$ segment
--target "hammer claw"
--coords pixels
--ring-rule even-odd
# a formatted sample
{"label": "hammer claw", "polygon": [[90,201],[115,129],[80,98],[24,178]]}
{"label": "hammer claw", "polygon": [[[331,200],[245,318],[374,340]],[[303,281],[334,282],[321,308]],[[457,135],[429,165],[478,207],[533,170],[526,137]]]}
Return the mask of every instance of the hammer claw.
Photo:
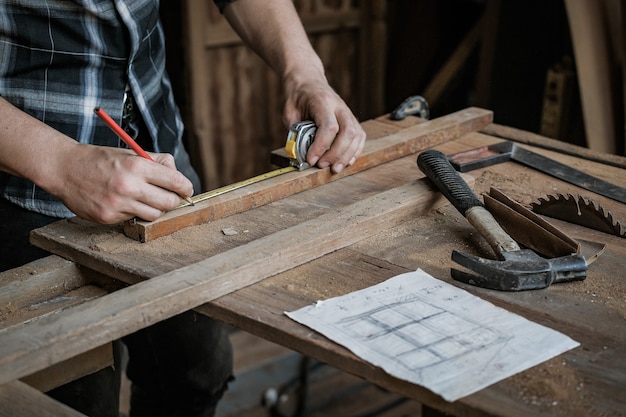
{"label": "hammer claw", "polygon": [[[506,233],[491,214],[483,205],[471,189],[454,169],[445,155],[435,150],[426,150],[418,156],[417,165],[430,178],[457,209],[480,233],[493,249],[499,260],[486,259],[456,251],[452,252],[452,260],[477,274],[477,276],[453,269],[452,276],[460,281],[487,288],[508,291],[516,291],[545,288],[554,283],[559,282],[585,279],[586,275],[587,263],[583,255],[577,254],[551,259],[545,259],[528,249],[521,249],[517,242]],[[507,149],[497,149],[503,152]]]}

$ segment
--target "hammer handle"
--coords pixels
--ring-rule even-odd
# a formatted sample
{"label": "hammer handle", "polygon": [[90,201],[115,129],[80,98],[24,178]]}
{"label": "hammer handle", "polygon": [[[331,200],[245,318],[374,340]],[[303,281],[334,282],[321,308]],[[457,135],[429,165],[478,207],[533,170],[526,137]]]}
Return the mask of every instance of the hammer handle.
{"label": "hammer handle", "polygon": [[454,206],[464,217],[468,209],[474,207],[482,207],[483,205],[473,191],[454,168],[443,153],[431,149],[423,152],[418,156],[417,163],[421,171],[426,174],[442,193]]}
{"label": "hammer handle", "polygon": [[484,207],[474,192],[453,167],[445,155],[437,150],[426,150],[418,156],[417,163],[419,167],[463,216],[480,232],[500,258],[503,252],[520,250],[519,246],[501,227],[493,217]]}

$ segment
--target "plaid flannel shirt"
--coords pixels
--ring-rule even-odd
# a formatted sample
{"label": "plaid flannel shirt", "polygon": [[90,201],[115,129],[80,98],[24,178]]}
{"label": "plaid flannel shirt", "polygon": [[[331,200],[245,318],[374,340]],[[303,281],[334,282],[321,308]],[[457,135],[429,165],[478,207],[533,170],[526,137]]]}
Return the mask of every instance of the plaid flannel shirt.
{"label": "plaid flannel shirt", "polygon": [[[151,139],[154,151],[176,154],[182,146],[182,123],[165,69],[165,49],[163,32],[159,17],[159,0],[74,0],[68,1],[0,0],[0,95],[15,106],[68,136],[82,143],[119,147],[124,145],[93,113],[94,107],[101,106],[117,121],[121,122],[125,88],[130,87]],[[3,197],[27,209],[55,217],[69,217],[73,215],[60,201],[28,180],[0,172],[0,191]],[[215,0],[221,10],[229,0]]]}

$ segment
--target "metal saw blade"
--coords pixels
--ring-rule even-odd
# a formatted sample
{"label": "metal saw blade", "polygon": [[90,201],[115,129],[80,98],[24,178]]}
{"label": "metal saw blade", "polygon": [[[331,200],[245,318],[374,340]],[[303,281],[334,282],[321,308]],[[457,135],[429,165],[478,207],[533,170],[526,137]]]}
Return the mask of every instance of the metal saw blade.
{"label": "metal saw blade", "polygon": [[583,226],[621,237],[626,239],[626,231],[619,221],[615,220],[610,212],[609,212],[597,203],[580,195],[566,194],[557,193],[538,198],[538,202],[531,203],[532,212]]}

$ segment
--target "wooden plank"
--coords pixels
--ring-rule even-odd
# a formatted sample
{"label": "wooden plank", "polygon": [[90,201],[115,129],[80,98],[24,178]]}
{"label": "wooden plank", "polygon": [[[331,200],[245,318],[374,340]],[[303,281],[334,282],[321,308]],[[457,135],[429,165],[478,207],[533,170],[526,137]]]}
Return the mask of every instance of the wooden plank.
{"label": "wooden plank", "polygon": [[[0,344],[4,342],[20,326],[28,325],[33,326],[45,317],[55,315],[63,310],[106,294],[106,290],[91,283],[93,276],[72,262],[57,256],[49,256],[19,267],[0,273]],[[108,343],[32,375],[25,377],[21,380],[41,391],[47,391],[113,364],[111,345]]]}
{"label": "wooden plank", "polygon": [[[196,263],[139,283],[50,317],[34,326],[21,326],[0,344],[0,384],[16,379],[100,345],[118,338],[239,289],[352,244],[375,233],[380,229],[394,226],[442,204],[444,200],[435,194],[424,179],[383,192],[310,220],[239,246]],[[33,232],[32,238],[37,245],[48,250],[62,252],[70,258],[80,257],[84,261],[114,274],[116,267],[108,264],[97,249],[72,244],[65,237],[64,228],[55,228],[55,224]]]}
{"label": "wooden plank", "polygon": [[[577,237],[608,243],[610,248],[589,268],[589,277],[583,282],[554,285],[544,290],[516,293],[487,290],[461,284],[451,279],[449,254],[454,249],[487,257],[492,255],[488,246],[483,244],[473,228],[452,206],[446,205],[393,228],[381,232],[356,244],[266,280],[262,284],[246,288],[197,308],[204,313],[272,341],[379,384],[383,388],[417,399],[450,415],[529,416],[557,416],[622,415],[616,410],[624,410],[623,389],[626,372],[626,333],[614,331],[625,326],[624,302],[626,284],[620,272],[626,269],[626,247],[620,238],[570,225],[558,226]],[[315,302],[370,286],[417,267],[422,268],[436,277],[466,289],[509,310],[562,332],[581,342],[582,346],[457,402],[447,403],[423,388],[392,379],[322,336],[292,321],[284,314]],[[471,173],[477,177],[475,191],[479,194],[494,185],[525,203],[545,192],[575,192],[575,188],[514,162],[508,162]],[[622,185],[626,185],[625,171],[538,149],[533,150],[575,166]],[[452,153],[497,142],[496,138],[477,133],[438,147],[443,153]],[[601,202],[621,219],[626,218],[626,206],[606,199]]]}
{"label": "wooden plank", "polygon": [[170,234],[182,228],[212,221],[236,213],[248,210],[297,193],[307,189],[321,185],[422,150],[457,138],[485,127],[493,120],[493,112],[478,108],[469,108],[424,123],[418,124],[382,138],[367,141],[362,155],[355,164],[347,168],[339,174],[332,174],[329,168],[323,169],[313,169],[286,174],[236,190],[190,207],[174,210],[166,214],[154,222],[139,221],[126,223],[124,229],[126,235],[138,241],[145,242]]}
{"label": "wooden plank", "polygon": [[[13,304],[9,304],[3,313],[3,318],[0,322],[0,337],[13,327],[22,325],[23,323],[38,320],[47,315],[52,315],[57,314],[60,310],[106,295],[107,291],[94,285],[85,285],[76,289],[55,296],[53,295],[41,301],[16,309]],[[45,284],[41,287],[44,293],[46,289]]]}
{"label": "wooden plank", "polygon": [[492,76],[494,68],[494,60],[498,40],[499,20],[502,0],[490,0],[486,2],[485,9],[481,18],[482,24],[482,33],[480,41],[480,52],[475,90],[476,94],[474,101],[478,106],[487,106],[491,99],[492,93],[491,85],[492,83]]}
{"label": "wooden plank", "polygon": [[41,417],[86,417],[85,415],[57,401],[24,383],[18,381],[14,381],[0,386],[0,417],[30,417],[34,416]]}
{"label": "wooden plank", "polygon": [[[327,11],[323,13],[301,16],[301,20],[306,32],[310,35],[339,31],[340,30],[353,30],[359,27],[359,10],[349,10],[347,11]],[[241,45],[243,42],[236,32],[228,25],[222,24],[223,25],[209,26],[206,30],[203,43],[206,49],[215,48],[220,48],[226,46]]]}
{"label": "wooden plank", "polygon": [[47,392],[62,385],[110,366],[114,366],[112,343],[108,343],[61,362],[43,370],[21,378],[21,381],[42,392]]}
{"label": "wooden plank", "polygon": [[51,256],[27,264],[23,266],[6,271],[0,273],[0,330],[4,325],[4,321],[21,310],[54,298],[87,284],[86,278],[78,272],[75,264],[59,257]]}
{"label": "wooden plank", "polygon": [[200,171],[201,182],[205,185],[209,185],[210,179],[218,178],[218,158],[213,151],[214,137],[211,133],[210,127],[211,123],[211,101],[207,99],[211,91],[210,85],[214,70],[209,64],[204,52],[203,36],[207,26],[208,2],[192,0],[184,0],[182,6],[187,30],[184,31],[187,48],[185,55],[185,69],[190,89],[188,96],[190,113],[187,117],[190,149],[193,160]]}
{"label": "wooden plank", "polygon": [[572,37],[578,80],[585,123],[585,129],[588,147],[594,150],[607,153],[616,153],[617,148],[615,94],[617,90],[614,80],[614,63],[606,33],[606,22],[603,11],[603,1],[587,1],[565,0],[565,4]]}
{"label": "wooden plank", "polygon": [[86,270],[82,270],[74,263],[57,256],[49,256],[34,261],[19,267],[0,273],[0,341],[3,333],[13,326],[18,326],[26,322],[36,320],[44,316],[106,294],[106,290],[96,285],[91,285],[91,281],[94,277]]}

